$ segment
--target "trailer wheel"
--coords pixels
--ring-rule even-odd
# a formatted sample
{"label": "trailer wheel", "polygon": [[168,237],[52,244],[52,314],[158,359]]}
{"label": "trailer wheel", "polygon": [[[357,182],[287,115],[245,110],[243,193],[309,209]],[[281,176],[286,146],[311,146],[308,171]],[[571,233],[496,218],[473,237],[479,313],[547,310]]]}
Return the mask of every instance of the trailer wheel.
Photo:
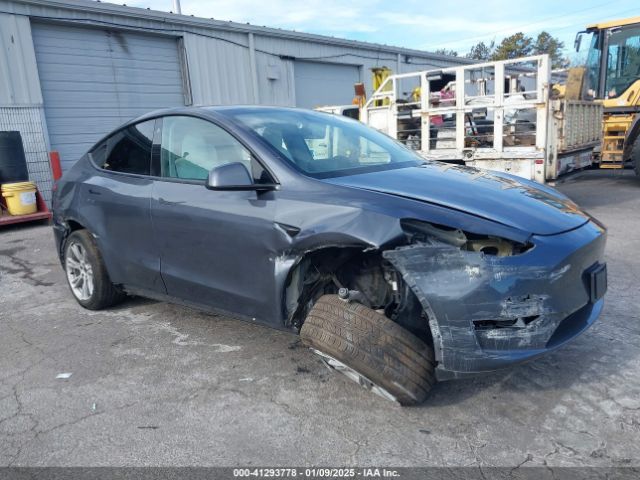
{"label": "trailer wheel", "polygon": [[378,312],[356,302],[347,302],[334,295],[323,295],[315,304],[309,313],[300,331],[302,341],[316,353],[321,356],[327,365],[339,371],[369,390],[385,398],[396,401],[405,406],[422,403],[435,382],[435,362],[433,349],[419,338]]}

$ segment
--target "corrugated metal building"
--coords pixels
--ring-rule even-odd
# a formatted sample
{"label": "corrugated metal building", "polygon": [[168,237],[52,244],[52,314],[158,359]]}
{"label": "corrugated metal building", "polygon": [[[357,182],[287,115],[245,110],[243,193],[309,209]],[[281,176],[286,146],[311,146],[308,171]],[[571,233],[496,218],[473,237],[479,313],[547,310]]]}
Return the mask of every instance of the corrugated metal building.
{"label": "corrugated metal building", "polygon": [[353,96],[353,84],[361,80],[371,90],[370,67],[386,66],[399,73],[460,64],[466,60],[414,50],[270,28],[181,15],[84,0],[0,0],[0,130],[18,130],[22,133],[31,179],[37,182],[46,199],[50,198],[52,185],[47,152],[56,149],[61,155],[63,169],[69,168],[96,140],[124,121],[154,109],[174,106],[216,104],[262,104],[307,107],[331,104],[349,104]]}

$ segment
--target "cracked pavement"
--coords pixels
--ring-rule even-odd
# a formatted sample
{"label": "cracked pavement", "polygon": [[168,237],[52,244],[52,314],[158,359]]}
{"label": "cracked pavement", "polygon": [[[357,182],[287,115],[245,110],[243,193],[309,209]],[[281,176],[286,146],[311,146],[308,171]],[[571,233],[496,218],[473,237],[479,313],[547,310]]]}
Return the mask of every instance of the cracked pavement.
{"label": "cracked pavement", "polygon": [[[533,466],[640,466],[640,256],[640,182],[627,172],[594,172],[583,173],[558,187],[609,227],[608,247],[609,290],[603,314],[597,324],[571,344],[542,359],[482,377],[438,384],[422,407],[402,408],[360,389],[341,376],[330,372],[294,335],[169,304],[134,298],[108,311],[88,312],[74,302],[54,252],[52,232],[49,226],[31,225],[0,229],[0,465],[28,466],[343,465],[524,467]],[[69,379],[56,379],[63,372],[73,373]]]}

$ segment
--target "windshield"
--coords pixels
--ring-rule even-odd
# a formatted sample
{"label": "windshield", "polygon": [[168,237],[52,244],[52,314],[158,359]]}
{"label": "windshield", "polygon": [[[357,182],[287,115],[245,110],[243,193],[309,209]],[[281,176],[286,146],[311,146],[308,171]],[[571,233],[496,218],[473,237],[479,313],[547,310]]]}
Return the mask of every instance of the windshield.
{"label": "windshield", "polygon": [[418,156],[383,134],[369,128],[357,121],[336,115],[298,110],[280,110],[256,109],[241,111],[232,115],[235,120],[253,130],[291,164],[307,175],[318,178],[324,178],[419,165],[424,162]]}
{"label": "windshield", "polygon": [[[602,31],[590,32],[589,48],[585,63],[586,71],[584,86],[584,99],[605,98],[616,98],[623,94],[636,80],[640,79],[640,24],[623,27],[617,27]],[[603,44],[606,45],[606,51],[603,57]],[[578,56],[583,52],[579,51]]]}
{"label": "windshield", "polygon": [[605,80],[605,94],[606,98],[614,98],[620,96],[632,83],[640,78],[640,25],[612,29],[607,32],[609,34],[607,52],[607,68]]}

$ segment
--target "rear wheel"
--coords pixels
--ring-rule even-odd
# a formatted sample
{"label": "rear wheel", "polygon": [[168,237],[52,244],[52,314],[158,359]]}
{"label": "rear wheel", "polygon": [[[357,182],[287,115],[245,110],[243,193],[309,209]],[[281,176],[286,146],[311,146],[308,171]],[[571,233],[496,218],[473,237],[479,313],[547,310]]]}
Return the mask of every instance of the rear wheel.
{"label": "rear wheel", "polygon": [[419,338],[378,312],[356,302],[347,302],[334,295],[325,295],[318,300],[309,313],[300,331],[302,341],[323,358],[326,364],[344,374],[364,387],[385,398],[396,401],[403,405],[414,405],[423,402],[435,381],[435,363],[433,349]]}
{"label": "rear wheel", "polygon": [[103,260],[92,235],[87,230],[79,230],[72,233],[67,239],[65,244],[64,265],[66,275],[69,286],[75,298],[81,306],[91,310],[99,310],[113,305],[124,298],[125,294],[112,284],[105,267]]}

